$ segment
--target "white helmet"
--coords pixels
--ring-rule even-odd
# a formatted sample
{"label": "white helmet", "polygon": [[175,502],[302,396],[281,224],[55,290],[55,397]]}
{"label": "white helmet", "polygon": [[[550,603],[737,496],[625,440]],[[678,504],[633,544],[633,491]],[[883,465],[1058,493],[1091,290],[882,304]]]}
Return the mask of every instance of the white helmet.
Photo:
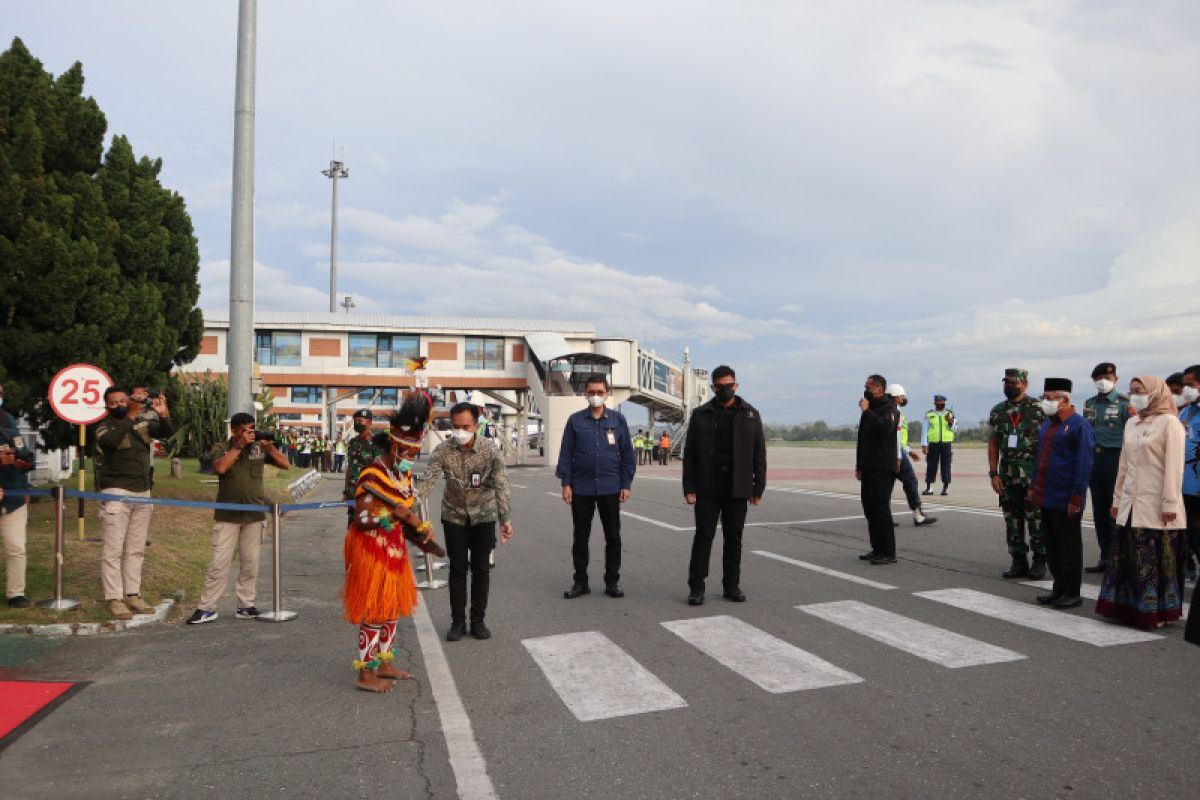
{"label": "white helmet", "polygon": [[893,383],[894,384],[889,385],[886,392],[889,396],[894,397],[907,396],[905,389],[902,385]]}

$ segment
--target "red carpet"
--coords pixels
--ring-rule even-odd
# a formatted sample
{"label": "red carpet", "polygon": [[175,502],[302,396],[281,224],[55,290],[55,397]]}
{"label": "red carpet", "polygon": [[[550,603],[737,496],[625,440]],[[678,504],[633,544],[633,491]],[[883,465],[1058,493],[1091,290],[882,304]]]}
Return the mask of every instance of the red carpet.
{"label": "red carpet", "polygon": [[51,710],[77,684],[69,682],[11,681],[0,679],[0,750],[16,739],[26,729]]}

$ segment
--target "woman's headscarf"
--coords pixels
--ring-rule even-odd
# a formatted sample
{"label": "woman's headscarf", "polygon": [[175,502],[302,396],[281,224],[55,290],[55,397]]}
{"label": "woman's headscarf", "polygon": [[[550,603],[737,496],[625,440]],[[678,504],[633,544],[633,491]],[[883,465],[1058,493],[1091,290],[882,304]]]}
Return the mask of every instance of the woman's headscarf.
{"label": "woman's headscarf", "polygon": [[1144,410],[1137,413],[1142,417],[1148,417],[1159,414],[1169,414],[1173,416],[1177,415],[1178,411],[1169,388],[1161,378],[1153,375],[1139,375],[1134,378],[1146,388],[1149,398],[1149,406]]}

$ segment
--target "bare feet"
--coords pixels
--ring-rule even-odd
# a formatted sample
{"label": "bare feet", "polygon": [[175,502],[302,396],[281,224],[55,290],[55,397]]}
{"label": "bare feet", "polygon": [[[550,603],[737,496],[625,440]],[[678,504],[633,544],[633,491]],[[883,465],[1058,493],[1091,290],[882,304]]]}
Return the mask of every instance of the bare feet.
{"label": "bare feet", "polygon": [[391,692],[395,686],[390,680],[384,680],[377,675],[376,672],[368,669],[359,670],[359,675],[355,683],[356,687],[361,690],[372,692],[383,693]]}
{"label": "bare feet", "polygon": [[410,680],[414,677],[410,673],[397,669],[389,663],[384,663],[376,669],[375,673],[378,677],[393,680]]}

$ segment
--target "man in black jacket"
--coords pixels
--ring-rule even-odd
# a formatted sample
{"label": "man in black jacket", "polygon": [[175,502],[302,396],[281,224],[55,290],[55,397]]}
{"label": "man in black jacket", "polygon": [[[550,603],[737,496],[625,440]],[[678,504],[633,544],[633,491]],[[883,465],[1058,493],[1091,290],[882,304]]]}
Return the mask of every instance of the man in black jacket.
{"label": "man in black jacket", "polygon": [[868,525],[871,550],[859,557],[875,565],[895,564],[895,539],[890,504],[890,499],[900,467],[901,447],[899,428],[899,410],[886,392],[887,380],[882,376],[874,373],[865,381],[864,398],[858,402],[862,412],[858,430],[855,476],[860,482],[861,500]]}
{"label": "man in black jacket", "polygon": [[734,602],[742,602],[747,598],[740,588],[741,543],[748,503],[756,506],[760,503],[766,484],[766,457],[765,440],[760,414],[735,393],[738,386],[733,368],[723,365],[712,372],[714,399],[696,409],[689,420],[683,455],[683,489],[687,503],[694,506],[696,528],[689,567],[689,604],[697,606],[703,603],[711,549],[718,521],[723,525],[723,597]]}

